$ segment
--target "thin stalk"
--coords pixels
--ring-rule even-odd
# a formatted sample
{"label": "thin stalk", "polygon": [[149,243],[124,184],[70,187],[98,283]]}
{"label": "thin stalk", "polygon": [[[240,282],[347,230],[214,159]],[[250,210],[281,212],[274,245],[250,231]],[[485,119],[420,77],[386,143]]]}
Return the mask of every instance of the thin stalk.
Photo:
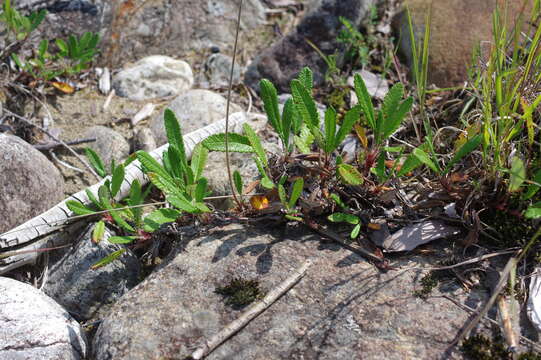
{"label": "thin stalk", "polygon": [[242,203],[237,197],[231,171],[229,149],[229,143],[228,139],[229,129],[229,117],[231,97],[232,88],[233,84],[234,68],[235,64],[238,41],[239,34],[243,0],[240,0],[239,4],[237,22],[236,32],[233,52],[231,69],[230,74],[227,99],[226,110],[225,133],[225,148],[226,164],[229,183],[234,200],[237,205],[239,209],[242,209]]}

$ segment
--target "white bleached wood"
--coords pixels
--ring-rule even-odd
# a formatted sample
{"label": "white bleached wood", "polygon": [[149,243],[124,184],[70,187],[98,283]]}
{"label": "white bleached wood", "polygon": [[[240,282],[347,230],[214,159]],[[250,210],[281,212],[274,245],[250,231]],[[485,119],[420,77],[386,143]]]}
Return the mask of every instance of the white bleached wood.
{"label": "white bleached wood", "polygon": [[[66,206],[67,200],[77,200],[89,205],[91,202],[86,193],[85,189],[71,196],[45,212],[31,219],[11,230],[0,235],[0,275],[21,266],[35,263],[39,254],[38,250],[44,248],[47,243],[45,239],[34,241],[55,231],[71,217],[75,215]],[[224,132],[225,128],[225,118],[219,121],[185,135],[184,139],[186,150],[186,155],[190,158],[195,145],[211,135]],[[147,183],[148,179],[140,169],[140,163],[136,160],[125,168],[125,179],[115,199],[120,200],[129,194],[131,183],[136,179],[143,185]],[[247,119],[246,113],[238,112],[230,115],[230,132],[241,132],[242,125]],[[164,151],[168,149],[168,144],[158,148],[149,154],[161,163]],[[98,188],[105,183],[106,178],[98,183],[86,188],[97,197]],[[2,258],[2,253],[13,250],[14,246],[18,246],[17,250],[24,253]],[[34,242],[24,247],[19,248],[20,244]]]}

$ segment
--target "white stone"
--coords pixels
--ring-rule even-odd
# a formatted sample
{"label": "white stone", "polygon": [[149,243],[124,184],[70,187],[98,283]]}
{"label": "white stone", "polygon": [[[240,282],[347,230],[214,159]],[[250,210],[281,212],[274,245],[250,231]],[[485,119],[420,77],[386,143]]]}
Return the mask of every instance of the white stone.
{"label": "white stone", "polygon": [[194,80],[193,72],[189,64],[184,61],[174,59],[170,57],[157,55],[143,58],[133,65],[121,71],[114,76],[113,86],[118,96],[125,97],[136,101],[176,96],[182,94],[192,87]]}
{"label": "white stone", "polygon": [[[171,109],[176,115],[184,134],[191,132],[224,118],[226,114],[226,106],[227,100],[221,95],[208,90],[198,89],[194,89],[174,99],[167,107]],[[163,121],[163,111],[151,121],[150,126],[156,140],[158,146],[162,145],[167,142]],[[230,104],[230,114],[241,111],[241,108],[235,104]]]}
{"label": "white stone", "polygon": [[0,277],[0,360],[37,359],[43,360],[52,359],[86,359],[87,348],[85,336],[80,326],[60,305],[37,289],[24,283],[8,278]]}

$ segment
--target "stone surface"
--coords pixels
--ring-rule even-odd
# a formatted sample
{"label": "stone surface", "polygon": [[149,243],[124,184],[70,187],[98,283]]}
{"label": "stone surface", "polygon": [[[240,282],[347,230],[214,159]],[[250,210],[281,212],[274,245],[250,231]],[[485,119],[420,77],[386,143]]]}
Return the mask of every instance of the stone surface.
{"label": "stone surface", "polygon": [[58,169],[41,153],[20,138],[0,133],[0,233],[4,232],[43,212],[63,199],[64,181]]}
{"label": "stone surface", "polygon": [[157,148],[156,142],[152,133],[151,129],[147,128],[142,128],[137,131],[135,138],[135,151],[139,150],[143,150],[149,152]]}
{"label": "stone surface", "polygon": [[[472,61],[472,53],[475,46],[482,42],[486,45],[492,42],[492,15],[497,3],[504,4],[504,0],[490,1],[477,1],[463,0],[443,1],[421,0],[407,0],[403,3],[409,7],[414,25],[414,31],[418,40],[422,39],[424,32],[424,20],[429,8],[432,7],[431,30],[429,68],[429,82],[441,87],[461,86],[467,79],[467,69]],[[393,20],[393,26],[397,33],[396,38],[400,40],[399,48],[411,69],[412,61],[411,46],[407,16],[404,10]],[[522,7],[523,1],[509,1],[509,23],[513,24]],[[482,49],[488,51],[488,47],[483,45]]]}
{"label": "stone surface", "polygon": [[[231,189],[227,172],[227,168],[225,165],[225,153],[219,152],[211,152],[208,157],[207,164],[203,174],[208,180],[208,184],[213,196],[223,196],[231,194]],[[241,175],[245,186],[251,182],[259,178],[259,172],[253,158],[253,154],[243,153],[230,153],[230,163],[232,172],[238,170]],[[249,121],[250,125],[259,136],[263,147],[267,152],[269,158],[274,154],[281,154],[281,148],[279,144],[279,140],[274,131],[267,125],[267,121],[262,119]],[[228,199],[216,200],[212,202],[216,207],[226,210],[234,206],[233,199]]]}
{"label": "stone surface", "polygon": [[[200,77],[200,86],[206,88],[228,88],[232,62],[232,57],[219,53],[210,55],[205,63],[204,72]],[[241,83],[241,70],[237,63],[234,69],[233,80],[234,85]]]}
{"label": "stone surface", "polygon": [[86,359],[87,351],[86,338],[79,324],[60,306],[37,289],[31,286],[9,278],[0,277],[0,360],[9,360],[37,359],[44,360],[73,360]]}
{"label": "stone surface", "polygon": [[[230,53],[233,47],[238,7],[238,0],[156,0],[152,1],[140,0],[132,0],[129,6],[117,6],[113,13],[112,25],[108,26],[104,39],[105,55],[113,49],[112,59],[114,64],[123,64],[127,59],[132,60],[136,58],[153,54],[160,54],[185,58],[193,55],[197,55],[213,46],[217,46],[225,52]],[[247,36],[266,23],[265,10],[260,0],[244,0],[243,5],[243,14],[241,22],[241,36]],[[116,38],[110,35],[117,34]]]}
{"label": "stone surface", "polygon": [[[216,287],[223,287],[233,278],[258,281],[261,289],[267,292],[273,290],[307,259],[312,258],[314,263],[300,282],[248,325],[209,355],[208,359],[461,359],[461,353],[445,353],[448,345],[470,316],[449,300],[436,296],[424,301],[413,296],[419,272],[398,270],[382,273],[363,259],[340,247],[294,228],[257,229],[238,225],[231,225],[190,241],[185,250],[123,297],[114,307],[97,331],[94,341],[93,351],[96,360],[117,359],[184,358],[207,338],[219,331],[243,312],[225,305],[223,297],[215,293]],[[485,292],[474,290],[465,295],[457,284],[447,289],[457,301],[466,301],[474,308],[486,299]],[[399,267],[410,267],[422,265],[426,258],[411,254],[395,263]]]}
{"label": "stone surface", "polygon": [[[179,121],[184,134],[194,131],[224,118],[226,114],[226,106],[227,100],[221,95],[208,90],[200,89],[194,89],[174,99],[167,107],[174,111]],[[152,119],[149,126],[159,147],[167,142],[163,120],[163,110],[159,115]],[[235,104],[230,104],[230,113],[241,111],[241,108]]]}
{"label": "stone surface", "polygon": [[128,251],[118,259],[105,266],[92,270],[91,266],[113,252],[123,247],[110,243],[106,240],[112,235],[110,231],[106,229],[103,239],[97,244],[91,241],[94,225],[90,225],[70,250],[65,253],[61,259],[49,267],[47,279],[43,286],[42,290],[54,299],[79,320],[87,320],[93,317],[105,307],[112,304],[138,282],[140,267],[139,261],[134,254]]}
{"label": "stone surface", "polygon": [[114,159],[117,165],[128,156],[130,151],[130,146],[124,137],[113,129],[103,126],[94,126],[86,130],[84,138],[94,138],[97,140],[87,145],[96,152],[100,156],[108,171],[113,159]]}
{"label": "stone surface", "polygon": [[192,87],[194,80],[193,74],[189,64],[181,60],[177,60],[167,56],[156,55],[145,57],[132,65],[127,67],[118,73],[113,78],[113,86],[117,95],[137,101],[175,96],[183,93]]}
{"label": "stone surface", "polygon": [[317,52],[305,40],[309,40],[314,44],[325,54],[329,55],[342,48],[336,39],[342,26],[339,16],[347,17],[354,26],[358,26],[365,16],[368,10],[377,1],[373,0],[324,0],[321,4],[305,16],[295,30],[261,53],[250,65],[245,75],[245,82],[251,87],[257,90],[260,79],[265,78],[271,80],[280,92],[288,92],[290,82],[304,66],[309,66],[314,72],[314,79],[316,86],[322,83],[326,69],[325,62]]}

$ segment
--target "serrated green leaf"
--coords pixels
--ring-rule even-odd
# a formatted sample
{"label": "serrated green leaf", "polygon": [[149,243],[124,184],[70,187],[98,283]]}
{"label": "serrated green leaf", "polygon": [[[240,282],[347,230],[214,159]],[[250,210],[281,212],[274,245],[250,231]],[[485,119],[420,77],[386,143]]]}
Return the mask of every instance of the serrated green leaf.
{"label": "serrated green leaf", "polygon": [[152,184],[162,191],[166,195],[170,194],[179,195],[185,189],[181,189],[179,185],[171,178],[163,177],[158,174],[154,173],[147,173],[147,175]]}
{"label": "serrated green leaf", "polygon": [[95,151],[90,148],[86,147],[84,151],[90,163],[96,172],[100,177],[104,177],[106,176],[106,172],[105,167],[103,162],[99,156]]}
{"label": "serrated green leaf", "polygon": [[170,204],[183,211],[190,213],[199,213],[198,208],[193,205],[182,195],[169,195],[167,196],[166,197],[166,201],[170,203]]}
{"label": "serrated green leaf", "polygon": [[383,117],[385,118],[384,123],[382,127],[382,136],[381,140],[384,140],[393,135],[400,126],[406,115],[410,111],[413,104],[413,97],[409,97],[401,103],[396,110],[391,113],[388,117]]}
{"label": "serrated green leaf", "polygon": [[314,137],[307,126],[304,123],[301,127],[300,134],[299,136],[295,136],[294,139],[295,144],[301,153],[302,153],[306,154],[311,152],[311,146],[314,140]]}
{"label": "serrated green leaf", "polygon": [[364,179],[360,172],[353,166],[348,164],[340,164],[337,168],[338,174],[342,181],[350,185],[361,185],[364,183]]}
{"label": "serrated green leaf", "polygon": [[103,208],[102,207],[101,204],[91,191],[87,189],[85,189],[86,194],[92,203],[99,209]]}
{"label": "serrated green leaf", "polygon": [[300,72],[298,76],[299,80],[308,91],[311,92],[313,87],[313,74],[310,68],[308,67],[304,67]]}
{"label": "serrated green leaf", "polygon": [[304,179],[301,177],[296,180],[293,185],[292,192],[288,203],[288,207],[291,209],[295,207],[297,201],[301,195],[304,187]]}
{"label": "serrated green leaf", "polygon": [[278,184],[278,195],[281,203],[285,205],[287,205],[287,201],[286,192],[284,187],[282,184]]}
{"label": "serrated green leaf", "polygon": [[167,155],[164,159],[163,163],[166,170],[170,173],[173,178],[183,178],[183,163],[181,159],[182,156],[181,153],[175,145],[170,144],[168,148],[166,153]]}
{"label": "serrated green leaf", "polygon": [[360,221],[358,217],[353,215],[339,212],[331,214],[327,217],[329,221],[338,223],[339,222],[345,222],[354,225],[359,224]]}
{"label": "serrated green leaf", "polygon": [[516,156],[511,160],[511,165],[509,185],[509,191],[512,192],[518,191],[524,182],[526,178],[526,169],[523,161],[520,157]]}
{"label": "serrated green leaf", "polygon": [[362,113],[361,107],[358,105],[348,111],[343,118],[341,126],[336,135],[335,142],[335,148],[337,148],[344,140],[347,135],[351,132],[353,127],[360,117],[361,111]]}
{"label": "serrated green leaf", "polygon": [[445,168],[444,173],[448,173],[456,163],[457,163],[463,158],[469,154],[479,146],[482,140],[482,136],[483,135],[479,134],[474,137],[470,139],[463,145],[460,148],[455,154],[449,163]]}
{"label": "serrated green leaf", "polygon": [[206,178],[200,178],[197,183],[195,191],[194,198],[196,202],[202,202],[206,194],[207,190],[207,185],[208,183]]}
{"label": "serrated green leaf", "polygon": [[522,197],[523,200],[527,200],[532,198],[541,188],[540,185],[536,185],[541,183],[541,169],[535,173],[533,180],[533,182],[538,183],[536,184],[529,184],[527,190],[523,196]]}
{"label": "serrated green leaf", "polygon": [[274,86],[270,81],[266,79],[262,79],[260,82],[260,87],[261,97],[263,101],[265,111],[267,115],[268,121],[278,134],[283,134],[282,129],[279,111],[278,104],[277,90]]}
{"label": "serrated green leaf", "polygon": [[124,248],[116,251],[105,257],[94,264],[91,267],[92,270],[95,270],[106,265],[119,258],[123,253],[127,251],[128,250]]}
{"label": "serrated green leaf", "polygon": [[132,243],[139,238],[137,237],[139,236],[112,236],[108,238],[107,241],[112,244],[128,244]]}
{"label": "serrated green leaf", "polygon": [[[228,133],[228,139],[229,151],[232,152],[249,153],[253,153],[254,151],[247,137],[238,134],[232,133]],[[216,151],[225,152],[225,133],[212,135],[206,138],[202,143],[208,150],[212,151]]]}
{"label": "serrated green leaf", "polygon": [[123,165],[121,164],[116,167],[112,176],[111,185],[111,193],[112,197],[115,197],[118,193],[124,180],[125,176],[125,170]]}
{"label": "serrated green leaf", "polygon": [[88,215],[95,214],[96,212],[88,208],[83,204],[78,201],[72,200],[66,200],[66,205],[70,211],[77,215]]}
{"label": "serrated green leaf", "polygon": [[377,130],[374,109],[371,98],[369,94],[363,79],[359,74],[354,74],[354,86],[355,92],[358,98],[360,107],[361,107],[362,111],[365,116],[369,126],[375,131]]}
{"label": "serrated green leaf", "polygon": [[336,134],[336,112],[333,107],[328,107],[325,113],[325,134],[324,151],[329,154],[336,148],[335,136]]}
{"label": "serrated green leaf", "polygon": [[397,174],[397,177],[401,177],[407,174],[412,171],[416,168],[422,165],[422,163],[412,152],[406,159]]}
{"label": "serrated green leaf", "polygon": [[185,150],[184,142],[180,126],[175,114],[171,109],[165,109],[164,114],[164,125],[169,143],[170,145],[174,145],[177,149],[179,153],[183,168],[187,168],[188,164],[186,155]]}
{"label": "serrated green leaf", "polygon": [[155,173],[161,177],[166,179],[171,182],[173,182],[173,180],[169,173],[165,169],[160,163],[159,163],[150,155],[146,152],[141,150],[136,152],[137,158],[140,162],[145,173]]}
{"label": "serrated green leaf", "polygon": [[243,181],[239,171],[237,170],[236,169],[233,173],[233,179],[234,183],[237,193],[242,194],[243,192]]}
{"label": "serrated green leaf", "polygon": [[377,176],[380,183],[385,181],[386,180],[385,165],[385,155],[383,152],[379,155],[376,166],[370,170]]}
{"label": "serrated green leaf", "polygon": [[541,217],[541,202],[536,202],[538,203],[533,204],[525,211],[524,216],[529,219],[537,219]]}
{"label": "serrated green leaf", "polygon": [[415,148],[412,153],[419,161],[427,166],[434,171],[434,172],[438,174],[439,170],[435,163],[432,161],[426,152],[419,148]]}
{"label": "serrated green leaf", "polygon": [[191,163],[191,167],[193,174],[195,182],[201,177],[207,161],[209,150],[200,143],[194,147],[192,154]]}
{"label": "serrated green leaf", "polygon": [[286,150],[287,151],[291,150],[289,148],[288,150],[290,134],[297,124],[295,124],[295,115],[294,110],[295,110],[293,101],[292,97],[285,102],[282,115],[282,130],[281,139]]}
{"label": "serrated green leaf", "polygon": [[311,130],[314,128],[319,129],[319,114],[315,102],[312,97],[309,91],[305,87],[299,80],[292,80],[291,85],[291,89],[294,103],[297,110],[301,116],[304,122],[309,126]]}
{"label": "serrated green leaf", "polygon": [[347,208],[345,204],[337,194],[333,193],[331,195],[330,193],[330,198],[338,205],[342,208],[344,209]]}
{"label": "serrated green leaf", "polygon": [[350,235],[351,238],[353,239],[357,238],[360,232],[361,226],[360,224],[357,224],[353,229]]}
{"label": "serrated green leaf", "polygon": [[145,217],[143,221],[144,225],[143,226],[143,230],[147,232],[151,233],[159,229],[162,224],[176,221],[181,215],[182,213],[176,209],[168,208],[163,208],[154,211]]}
{"label": "serrated green leaf", "polygon": [[268,162],[266,154],[260,139],[253,129],[248,123],[243,123],[243,127],[245,134],[249,141],[255,153],[260,159],[265,168],[268,167]]}
{"label": "serrated green leaf", "polygon": [[261,184],[264,188],[269,189],[269,190],[274,188],[275,186],[275,185],[269,177],[263,177],[261,180]]}
{"label": "serrated green leaf", "polygon": [[99,243],[103,238],[105,231],[105,223],[102,221],[98,221],[94,227],[92,234],[92,242],[97,243]]}

